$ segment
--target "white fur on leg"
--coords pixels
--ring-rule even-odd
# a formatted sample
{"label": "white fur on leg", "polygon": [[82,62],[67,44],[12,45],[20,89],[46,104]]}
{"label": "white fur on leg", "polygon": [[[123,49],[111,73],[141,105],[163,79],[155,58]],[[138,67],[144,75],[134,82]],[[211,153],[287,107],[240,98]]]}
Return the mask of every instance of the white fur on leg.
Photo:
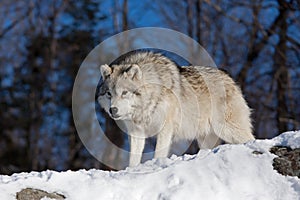
{"label": "white fur on leg", "polygon": [[211,149],[221,144],[221,141],[218,136],[212,133],[209,133],[209,134],[203,137],[199,137],[197,140],[199,148],[202,149]]}
{"label": "white fur on leg", "polygon": [[171,129],[165,127],[162,131],[162,132],[158,134],[157,138],[157,142],[156,145],[154,158],[158,158],[167,157],[169,152],[170,147],[172,140],[172,136],[173,134]]}
{"label": "white fur on leg", "polygon": [[130,138],[130,156],[129,165],[130,167],[135,166],[139,164],[140,164],[144,147],[145,143],[145,138],[142,138],[131,135]]}

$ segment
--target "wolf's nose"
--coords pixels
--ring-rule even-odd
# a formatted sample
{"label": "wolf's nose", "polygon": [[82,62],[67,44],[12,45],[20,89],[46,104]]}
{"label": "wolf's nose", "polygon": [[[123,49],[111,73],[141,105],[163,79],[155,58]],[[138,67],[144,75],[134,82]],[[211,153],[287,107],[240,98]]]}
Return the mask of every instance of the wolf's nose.
{"label": "wolf's nose", "polygon": [[109,111],[113,117],[114,116],[117,115],[118,109],[117,107],[111,107],[109,110]]}

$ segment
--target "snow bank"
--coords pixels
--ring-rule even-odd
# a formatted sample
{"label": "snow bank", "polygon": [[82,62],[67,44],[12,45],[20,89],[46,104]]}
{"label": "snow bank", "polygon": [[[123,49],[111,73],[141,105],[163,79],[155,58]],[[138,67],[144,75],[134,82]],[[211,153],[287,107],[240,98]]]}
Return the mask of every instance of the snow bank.
{"label": "snow bank", "polygon": [[[91,200],[98,199],[126,199],[130,200],[139,199],[170,199],[174,200],[191,199],[220,199],[224,200],[228,199],[233,200],[247,199],[278,200],[300,200],[300,179],[296,177],[284,176],[273,170],[272,161],[275,156],[268,151],[272,146],[279,145],[285,145],[295,148],[300,148],[300,131],[297,132],[287,132],[271,140],[258,140],[242,145],[222,145],[212,150],[202,150],[196,155],[186,155],[181,157],[173,156],[169,159],[158,159],[149,161],[136,167],[117,172],[109,172],[98,170],[87,170],[59,172],[51,171],[24,173],[14,174],[11,176],[0,176],[0,200],[16,199],[16,193],[25,188],[34,188],[62,194],[68,199],[73,200],[77,200],[87,199]],[[261,154],[254,154],[253,151],[261,152]]]}

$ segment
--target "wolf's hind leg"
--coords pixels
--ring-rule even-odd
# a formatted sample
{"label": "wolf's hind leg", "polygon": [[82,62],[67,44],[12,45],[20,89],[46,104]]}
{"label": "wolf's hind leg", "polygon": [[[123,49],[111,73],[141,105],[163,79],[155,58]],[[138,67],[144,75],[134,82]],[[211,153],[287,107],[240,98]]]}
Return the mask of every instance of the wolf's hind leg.
{"label": "wolf's hind leg", "polygon": [[210,133],[205,136],[202,136],[197,138],[198,145],[200,149],[211,149],[221,144],[221,141],[219,137],[213,133]]}
{"label": "wolf's hind leg", "polygon": [[254,140],[255,139],[251,132],[251,127],[249,126],[243,126],[245,127],[235,124],[230,124],[228,123],[219,134],[219,137],[223,139],[225,142],[232,143],[237,143],[235,144],[243,143]]}
{"label": "wolf's hind leg", "polygon": [[130,153],[129,166],[135,166],[139,164],[140,164],[144,147],[145,143],[145,138],[139,137],[133,135],[131,136],[130,137]]}

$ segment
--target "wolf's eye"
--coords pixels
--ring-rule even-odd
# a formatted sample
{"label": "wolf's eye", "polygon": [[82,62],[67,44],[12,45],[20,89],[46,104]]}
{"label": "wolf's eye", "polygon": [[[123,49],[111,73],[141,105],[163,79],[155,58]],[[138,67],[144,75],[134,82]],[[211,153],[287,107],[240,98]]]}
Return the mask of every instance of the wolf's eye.
{"label": "wolf's eye", "polygon": [[128,93],[128,91],[123,91],[121,94],[122,99],[123,98],[127,98],[126,97]]}
{"label": "wolf's eye", "polygon": [[123,91],[122,94],[122,96],[126,96],[124,95],[128,94],[128,91]]}
{"label": "wolf's eye", "polygon": [[111,97],[111,93],[108,91],[107,90],[106,95],[110,98]]}
{"label": "wolf's eye", "polygon": [[140,96],[141,94],[139,90],[137,90],[132,93],[135,95]]}

